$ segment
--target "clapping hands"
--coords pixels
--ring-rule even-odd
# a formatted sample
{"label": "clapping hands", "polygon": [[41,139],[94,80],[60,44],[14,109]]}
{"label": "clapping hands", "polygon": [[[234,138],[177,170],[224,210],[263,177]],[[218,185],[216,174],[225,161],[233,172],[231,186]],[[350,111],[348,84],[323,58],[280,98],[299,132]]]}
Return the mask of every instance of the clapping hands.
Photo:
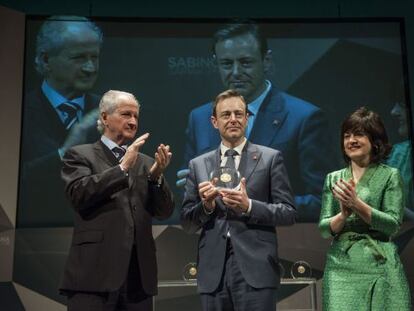
{"label": "clapping hands", "polygon": [[350,216],[353,212],[357,205],[359,199],[356,193],[355,188],[355,183],[352,178],[348,181],[344,181],[346,180],[341,179],[337,181],[332,189],[333,196],[339,201],[342,215],[346,218]]}

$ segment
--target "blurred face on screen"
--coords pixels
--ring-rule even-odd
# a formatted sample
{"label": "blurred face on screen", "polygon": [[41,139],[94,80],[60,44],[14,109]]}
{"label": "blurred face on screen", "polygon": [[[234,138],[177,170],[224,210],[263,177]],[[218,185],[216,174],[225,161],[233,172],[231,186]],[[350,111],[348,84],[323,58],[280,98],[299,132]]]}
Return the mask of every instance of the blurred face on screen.
{"label": "blurred face on screen", "polygon": [[258,97],[266,88],[265,79],[265,75],[270,63],[270,52],[263,57],[258,43],[254,36],[250,34],[244,34],[218,42],[215,47],[216,58],[221,78],[226,88],[237,90],[245,99],[249,103]]}
{"label": "blurred face on screen", "polygon": [[136,101],[130,97],[123,95],[119,95],[117,99],[117,105],[115,109],[112,113],[102,112],[101,116],[104,127],[104,135],[106,136],[119,145],[125,144],[127,142],[132,140],[135,136],[137,131],[138,125],[138,117],[139,111],[138,106]]}
{"label": "blurred face on screen", "polygon": [[64,38],[64,43],[62,47],[55,52],[43,55],[46,68],[46,79],[49,84],[62,95],[69,99],[78,97],[88,91],[93,87],[96,80],[99,67],[99,62],[100,44],[98,36],[95,32],[88,27],[79,22],[70,24],[62,35]]}
{"label": "blurred face on screen", "polygon": [[396,102],[393,107],[391,111],[391,115],[398,120],[398,131],[399,135],[403,137],[407,137],[408,133],[408,130],[407,117],[404,103],[400,102]]}
{"label": "blurred face on screen", "polygon": [[216,115],[211,117],[212,125],[217,129],[218,129],[224,145],[228,147],[234,147],[238,145],[243,141],[246,127],[247,126],[248,118],[244,102],[238,97],[232,97],[221,100],[217,105],[216,108]]}

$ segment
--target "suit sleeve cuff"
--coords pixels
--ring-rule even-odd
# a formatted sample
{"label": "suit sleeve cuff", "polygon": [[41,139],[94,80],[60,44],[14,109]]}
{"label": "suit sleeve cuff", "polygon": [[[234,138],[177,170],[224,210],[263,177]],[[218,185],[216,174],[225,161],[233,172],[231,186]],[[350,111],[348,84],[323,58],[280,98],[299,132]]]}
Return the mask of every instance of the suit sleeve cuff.
{"label": "suit sleeve cuff", "polygon": [[209,216],[210,215],[214,213],[214,209],[212,210],[207,210],[204,205],[204,202],[202,202],[202,208],[204,213]]}
{"label": "suit sleeve cuff", "polygon": [[158,188],[161,187],[163,179],[163,175],[161,174],[158,178],[154,179],[153,180],[150,174],[147,177],[148,183],[151,185],[158,187]]}
{"label": "suit sleeve cuff", "polygon": [[253,200],[249,199],[249,205],[247,211],[242,213],[243,216],[250,216],[250,215],[252,208],[252,201]]}
{"label": "suit sleeve cuff", "polygon": [[124,174],[127,178],[128,176],[129,175],[127,170],[124,169],[121,165],[120,163],[119,165],[118,165],[120,169]]}

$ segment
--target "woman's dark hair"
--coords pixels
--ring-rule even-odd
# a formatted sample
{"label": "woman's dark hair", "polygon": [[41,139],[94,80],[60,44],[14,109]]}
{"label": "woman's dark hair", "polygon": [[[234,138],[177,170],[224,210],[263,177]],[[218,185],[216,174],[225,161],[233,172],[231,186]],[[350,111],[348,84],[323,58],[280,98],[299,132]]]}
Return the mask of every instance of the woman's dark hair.
{"label": "woman's dark hair", "polygon": [[385,160],[391,151],[391,146],[388,141],[388,137],[383,123],[379,115],[365,107],[361,107],[351,114],[343,121],[341,129],[341,147],[344,159],[348,163],[350,163],[350,158],[346,155],[344,147],[344,137],[346,133],[360,133],[367,136],[372,146],[371,152],[370,163],[379,163]]}

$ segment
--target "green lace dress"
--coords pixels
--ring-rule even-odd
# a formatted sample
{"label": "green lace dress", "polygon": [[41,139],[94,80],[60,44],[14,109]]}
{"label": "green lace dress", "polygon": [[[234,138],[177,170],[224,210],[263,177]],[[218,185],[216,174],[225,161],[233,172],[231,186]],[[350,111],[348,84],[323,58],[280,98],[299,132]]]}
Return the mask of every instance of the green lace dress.
{"label": "green lace dress", "polygon": [[[410,295],[407,280],[395,246],[389,239],[398,232],[403,217],[403,188],[401,178],[397,169],[382,164],[369,166],[356,186],[357,196],[373,208],[371,224],[367,224],[354,213],[348,218],[342,232],[334,237],[332,244],[327,254],[322,287],[323,310],[343,311],[364,311],[368,310],[379,311],[410,311]],[[352,176],[350,167],[330,173],[326,178],[323,192],[322,207],[319,225],[322,235],[327,238],[333,235],[330,229],[330,219],[340,212],[339,202],[332,196],[331,187],[340,179],[349,180]]]}

